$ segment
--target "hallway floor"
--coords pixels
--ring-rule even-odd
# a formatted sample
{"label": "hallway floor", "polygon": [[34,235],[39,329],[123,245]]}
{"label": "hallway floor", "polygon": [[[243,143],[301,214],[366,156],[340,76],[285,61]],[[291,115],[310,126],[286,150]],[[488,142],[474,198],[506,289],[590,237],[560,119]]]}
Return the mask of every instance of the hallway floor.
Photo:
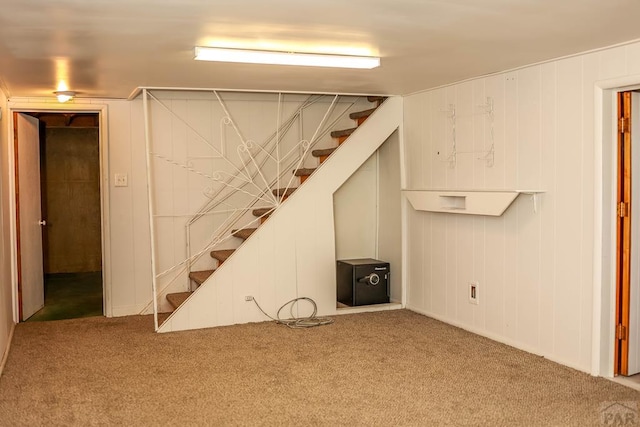
{"label": "hallway floor", "polygon": [[640,374],[636,374],[631,376],[624,376],[620,375],[610,379],[615,382],[640,391]]}
{"label": "hallway floor", "polygon": [[31,317],[26,321],[44,321],[99,316],[103,316],[103,305],[102,272],[84,272],[82,273],[73,273],[51,274],[45,276],[45,306]]}

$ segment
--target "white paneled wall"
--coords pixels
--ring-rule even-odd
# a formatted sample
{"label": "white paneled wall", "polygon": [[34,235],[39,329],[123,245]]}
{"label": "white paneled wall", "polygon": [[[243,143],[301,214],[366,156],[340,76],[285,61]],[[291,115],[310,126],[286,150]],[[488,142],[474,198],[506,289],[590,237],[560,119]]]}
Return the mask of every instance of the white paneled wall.
{"label": "white paneled wall", "polygon": [[[635,43],[481,78],[408,96],[405,100],[405,152],[408,189],[523,189],[544,191],[536,214],[529,196],[521,195],[501,218],[408,211],[408,308],[421,312],[585,371],[591,371],[592,343],[593,291],[595,142],[594,135],[594,87],[597,81],[625,76],[640,75],[640,44]],[[452,141],[452,124],[446,112],[452,103],[456,110],[456,139],[458,152],[486,151],[491,143],[491,122],[478,106],[492,98],[494,107],[493,127],[495,159],[492,167],[479,158],[481,154],[459,154],[454,168],[446,160]],[[469,304],[467,295],[470,281],[479,281],[479,305]]]}
{"label": "white paneled wall", "polygon": [[402,271],[403,267],[402,212],[400,161],[400,132],[396,130],[378,150],[378,212],[377,237],[378,241],[376,258],[390,263],[390,297],[392,301],[402,302],[403,292],[402,286],[403,282]]}
{"label": "white paneled wall", "polygon": [[0,174],[1,178],[0,183],[0,370],[9,345],[10,335],[14,324],[13,317],[13,298],[11,274],[11,256],[10,219],[10,172],[8,144],[13,143],[8,138],[8,125],[10,118],[7,109],[7,99],[0,90],[0,111],[2,115],[0,119]]}
{"label": "white paneled wall", "polygon": [[[144,122],[142,101],[107,101],[109,118],[109,169],[111,234],[111,311],[114,316],[137,314],[150,307],[151,295],[151,282],[148,208],[146,178],[146,158],[144,142]],[[126,173],[129,177],[129,185],[125,187],[115,187],[113,181],[115,173]]]}
{"label": "white paneled wall", "polygon": [[378,199],[377,195],[378,157],[375,153],[334,193],[334,215],[336,255],[336,260],[362,258],[376,258],[377,247]]}

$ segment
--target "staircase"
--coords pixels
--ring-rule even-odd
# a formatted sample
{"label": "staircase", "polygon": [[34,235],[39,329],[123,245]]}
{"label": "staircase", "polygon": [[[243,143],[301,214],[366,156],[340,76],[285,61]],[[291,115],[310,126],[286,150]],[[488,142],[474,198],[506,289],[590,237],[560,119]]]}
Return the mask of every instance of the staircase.
{"label": "staircase", "polygon": [[[368,101],[375,104],[374,108],[352,113],[348,116],[355,121],[357,127],[333,131],[330,136],[336,141],[336,146],[331,148],[311,150],[311,155],[318,159],[318,168],[299,168],[292,171],[293,175],[299,178],[299,185],[303,184],[337,149],[342,143],[346,141],[349,137],[384,101],[386,97],[368,96]],[[237,249],[224,249],[220,250],[211,250],[210,255],[217,263],[217,269],[189,272],[189,278],[192,284],[191,290],[187,292],[171,293],[166,295],[166,299],[175,310],[185,302],[195,291],[201,285],[226,261],[231,257]],[[264,224],[277,208],[276,206],[261,206],[252,209],[252,215],[258,219],[260,224]],[[239,228],[231,231],[232,236],[238,240],[238,246],[242,245],[258,228]],[[272,189],[272,194],[282,202],[289,198],[299,187],[289,187]]]}

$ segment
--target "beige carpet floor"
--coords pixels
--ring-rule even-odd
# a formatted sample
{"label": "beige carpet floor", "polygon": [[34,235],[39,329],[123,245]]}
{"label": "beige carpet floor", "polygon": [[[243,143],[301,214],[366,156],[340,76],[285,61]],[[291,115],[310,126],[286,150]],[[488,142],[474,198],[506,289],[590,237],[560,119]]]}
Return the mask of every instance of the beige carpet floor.
{"label": "beige carpet floor", "polygon": [[640,392],[559,365],[406,310],[338,316],[333,325],[297,331],[272,323],[251,324],[167,334],[153,333],[151,317],[90,318],[18,324],[0,386],[0,426],[67,425],[154,425],[205,425],[334,426],[338,425],[487,426],[601,426],[601,411],[608,401],[634,405],[640,400]]}

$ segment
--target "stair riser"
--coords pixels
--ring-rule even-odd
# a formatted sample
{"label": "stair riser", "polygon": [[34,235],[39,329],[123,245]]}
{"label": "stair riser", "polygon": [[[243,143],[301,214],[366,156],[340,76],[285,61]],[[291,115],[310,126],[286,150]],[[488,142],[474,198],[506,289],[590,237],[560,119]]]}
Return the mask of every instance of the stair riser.
{"label": "stair riser", "polygon": [[169,303],[173,308],[174,310],[178,308],[188,297],[190,294],[190,292],[182,292],[184,293],[171,294],[167,295],[166,298]]}
{"label": "stair riser", "polygon": [[272,209],[265,211],[259,210],[255,210],[252,212],[253,216],[258,217],[263,217],[268,216],[272,213]]}
{"label": "stair riser", "polygon": [[235,251],[235,249],[230,249],[232,250],[217,250],[211,251],[210,256],[216,260],[217,260],[218,264],[220,265],[225,261],[231,256],[232,256]]}
{"label": "stair riser", "polygon": [[256,215],[254,212],[254,216],[259,217],[260,217],[260,221],[261,223],[265,221],[271,214],[273,212],[271,212],[266,214]]}
{"label": "stair riser", "polygon": [[246,230],[242,230],[244,231],[237,230],[233,230],[232,233],[233,236],[244,240],[250,237],[250,235],[256,230],[254,229],[250,229]]}
{"label": "stair riser", "polygon": [[279,189],[273,190],[273,195],[279,198],[283,196],[286,198],[287,197],[291,195],[297,189],[294,187],[292,187],[285,190],[286,189]]}

